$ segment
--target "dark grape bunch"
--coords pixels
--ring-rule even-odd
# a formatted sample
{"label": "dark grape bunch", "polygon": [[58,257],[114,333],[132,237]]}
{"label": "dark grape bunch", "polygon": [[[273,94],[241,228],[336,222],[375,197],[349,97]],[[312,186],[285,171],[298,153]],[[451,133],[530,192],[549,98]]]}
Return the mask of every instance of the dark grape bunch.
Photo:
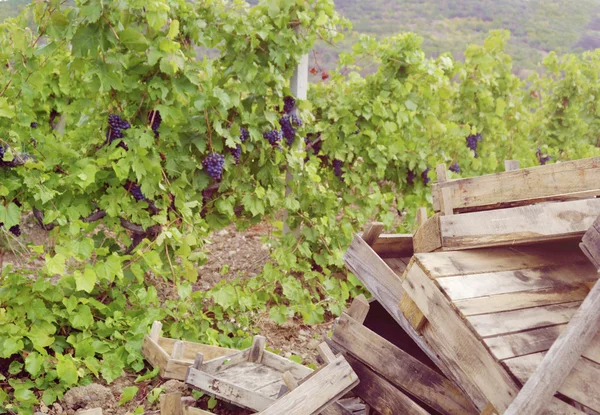
{"label": "dark grape bunch", "polygon": [[285,115],[279,119],[279,123],[281,127],[282,136],[286,138],[286,143],[290,146],[292,145],[295,138],[296,132],[292,125],[291,119],[289,115]]}
{"label": "dark grape bunch", "polygon": [[32,122],[30,125],[30,127],[35,129],[36,128],[38,127],[38,123],[36,122]]}
{"label": "dark grape bunch", "polygon": [[421,173],[421,177],[425,186],[427,186],[431,180],[428,176],[429,170],[430,172],[430,168],[428,167]]}
{"label": "dark grape bunch", "polygon": [[135,184],[133,184],[130,188],[130,192],[137,201],[142,201],[146,199],[141,190],[141,188],[139,185]]}
{"label": "dark grape bunch", "polygon": [[210,188],[205,189],[202,191],[203,201],[203,207],[200,213],[201,217],[203,218],[206,216],[207,212],[207,204],[213,199],[216,192],[216,189],[212,188],[208,187]]}
{"label": "dark grape bunch", "polygon": [[263,137],[268,140],[271,145],[275,147],[279,145],[279,141],[283,138],[281,131],[277,130],[272,130],[263,134]]}
{"label": "dark grape bunch", "polygon": [[341,181],[345,181],[344,180],[342,176],[343,172],[342,169],[343,165],[343,161],[342,161],[338,159],[334,159],[332,163],[333,164],[334,174],[335,176],[339,177]]}
{"label": "dark grape bunch", "polygon": [[224,156],[218,153],[212,153],[208,154],[202,163],[203,167],[207,170],[208,175],[212,178],[216,180],[220,180],[222,175],[225,160]]}
{"label": "dark grape bunch", "polygon": [[549,162],[552,159],[550,155],[542,156],[542,154],[541,150],[538,146],[536,153],[536,156],[540,164],[540,165],[544,165]]}
{"label": "dark grape bunch", "polygon": [[284,96],[284,111],[286,114],[290,114],[293,110],[295,107],[295,102],[296,102],[294,98],[290,96],[286,96],[285,98]]}
{"label": "dark grape bunch", "polygon": [[249,137],[249,131],[245,128],[241,127],[240,130],[240,140],[243,144]]}
{"label": "dark grape bunch", "polygon": [[483,141],[481,134],[477,134],[475,135],[469,135],[466,139],[468,148],[472,150],[474,153],[474,157],[478,157],[477,149],[478,143],[479,142]]}
{"label": "dark grape bunch", "polygon": [[0,145],[0,160],[3,159],[4,156],[8,147],[5,145]]}
{"label": "dark grape bunch", "polygon": [[19,224],[13,226],[8,230],[16,237],[20,237],[22,233],[20,226],[21,225],[17,225]]}
{"label": "dark grape bunch", "polygon": [[235,148],[230,148],[229,150],[235,160],[235,163],[238,164],[241,156],[242,150],[242,146],[239,144],[237,144]]}
{"label": "dark grape bunch", "polygon": [[460,173],[461,171],[460,167],[458,162],[456,162],[450,166],[449,169],[451,171],[456,173]]}
{"label": "dark grape bunch", "polygon": [[303,124],[302,120],[298,117],[295,115],[291,115],[291,118],[292,124],[297,126],[298,127],[302,126]]}
{"label": "dark grape bunch", "polygon": [[[123,120],[119,115],[114,114],[110,114],[108,118],[109,129],[108,130],[106,136],[108,143],[111,144],[114,140],[119,139],[124,137],[123,130],[129,129],[131,126],[127,120]],[[129,150],[127,146],[122,140],[117,146],[127,150]]]}
{"label": "dark grape bunch", "polygon": [[417,176],[416,173],[409,169],[407,172],[407,183],[410,185],[414,185],[414,180]]}
{"label": "dark grape bunch", "polygon": [[157,110],[153,110],[149,112],[148,116],[148,120],[151,124],[151,128],[154,133],[155,137],[158,138],[159,134],[158,130],[162,122],[162,118],[159,111]]}

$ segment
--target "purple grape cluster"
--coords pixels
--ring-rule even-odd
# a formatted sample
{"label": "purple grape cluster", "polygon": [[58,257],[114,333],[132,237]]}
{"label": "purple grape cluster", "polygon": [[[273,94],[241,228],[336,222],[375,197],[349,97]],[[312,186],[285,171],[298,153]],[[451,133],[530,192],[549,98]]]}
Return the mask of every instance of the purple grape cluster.
{"label": "purple grape cluster", "polygon": [[421,173],[421,177],[425,186],[427,186],[431,180],[428,176],[429,170],[430,172],[430,168],[428,167]]}
{"label": "purple grape cluster", "polygon": [[298,117],[295,115],[291,115],[291,117],[292,125],[296,125],[297,127],[301,127],[303,124],[302,120]]}
{"label": "purple grape cluster", "polygon": [[109,129],[108,130],[106,136],[109,144],[113,142],[114,140],[119,139],[124,137],[123,130],[129,129],[131,126],[129,122],[123,119],[118,115],[114,114],[110,114],[108,118]]}
{"label": "purple grape cluster", "polygon": [[225,158],[224,156],[218,153],[213,152],[213,153],[208,154],[202,163],[203,167],[207,170],[208,175],[212,178],[216,180],[220,180],[221,179],[224,166]]}
{"label": "purple grape cluster", "polygon": [[407,183],[410,185],[414,185],[414,180],[417,176],[416,173],[409,169],[407,172]]}
{"label": "purple grape cluster", "polygon": [[477,134],[475,135],[469,135],[466,139],[468,148],[472,150],[474,153],[474,157],[478,157],[477,149],[478,143],[482,141],[483,140],[481,134]]}
{"label": "purple grape cluster", "polygon": [[334,175],[338,177],[343,181],[342,173],[343,173],[342,169],[343,165],[343,161],[342,161],[338,159],[334,159],[332,163],[334,171]]}
{"label": "purple grape cluster", "polygon": [[458,162],[456,162],[450,166],[449,169],[451,171],[456,173],[460,173],[461,170]]}
{"label": "purple grape cluster", "polygon": [[21,225],[17,225],[19,224],[13,226],[8,230],[16,237],[20,237],[22,233],[20,226]]}
{"label": "purple grape cluster", "polygon": [[149,112],[148,116],[148,120],[151,124],[151,128],[154,133],[155,137],[158,138],[159,134],[158,130],[162,122],[162,118],[159,111],[157,110],[153,110]]}
{"label": "purple grape cluster", "polygon": [[241,127],[240,130],[240,135],[239,137],[241,142],[243,143],[248,140],[249,136],[249,131],[245,128]]}
{"label": "purple grape cluster", "polygon": [[286,143],[290,146],[292,145],[295,138],[296,132],[292,125],[291,119],[289,115],[285,115],[279,119],[279,123],[281,127],[282,136],[286,138]]}
{"label": "purple grape cluster", "polygon": [[30,125],[30,127],[35,129],[36,128],[38,127],[38,123],[36,122],[32,122]]}
{"label": "purple grape cluster", "polygon": [[290,114],[293,110],[295,107],[295,102],[296,102],[294,98],[290,96],[286,96],[285,98],[284,96],[284,111],[286,114]]}
{"label": "purple grape cluster", "polygon": [[145,196],[143,194],[139,185],[135,184],[131,184],[129,187],[130,192],[137,201],[142,201],[146,200]]}
{"label": "purple grape cluster", "polygon": [[8,147],[5,145],[0,145],[0,160],[3,159],[4,156]]}
{"label": "purple grape cluster", "polygon": [[241,156],[242,150],[242,146],[239,144],[237,144],[235,148],[230,148],[229,150],[235,160],[235,164],[238,164]]}
{"label": "purple grape cluster", "polygon": [[550,161],[552,160],[551,156],[547,155],[543,156],[540,148],[538,147],[536,152],[536,156],[540,164],[540,165],[544,165]]}
{"label": "purple grape cluster", "polygon": [[283,138],[281,131],[277,130],[272,130],[263,134],[263,137],[268,140],[271,145],[275,147],[279,145],[279,141]]}
{"label": "purple grape cluster", "polygon": [[203,201],[203,207],[200,213],[200,214],[203,219],[206,215],[207,211],[207,204],[212,200],[217,189],[211,188],[207,188],[202,191]]}

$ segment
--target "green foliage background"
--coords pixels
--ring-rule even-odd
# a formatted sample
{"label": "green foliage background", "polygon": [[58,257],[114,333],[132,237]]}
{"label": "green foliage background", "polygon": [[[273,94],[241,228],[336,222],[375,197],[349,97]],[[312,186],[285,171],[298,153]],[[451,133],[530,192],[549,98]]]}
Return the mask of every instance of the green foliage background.
{"label": "green foliage background", "polygon": [[[110,383],[125,371],[142,371],[141,342],[153,320],[162,320],[167,336],[238,348],[248,346],[257,319],[266,314],[279,323],[295,317],[313,325],[340,313],[350,298],[363,291],[357,279],[344,270],[342,257],[355,232],[371,218],[383,219],[389,230],[411,231],[415,209],[430,204],[430,193],[421,175],[439,163],[459,163],[464,177],[502,170],[503,159],[519,159],[522,166],[537,165],[536,148],[558,161],[598,155],[598,75],[600,51],[588,52],[580,56],[548,54],[544,71],[525,82],[513,74],[512,58],[504,52],[509,33],[493,31],[482,44],[466,47],[464,64],[445,54],[427,59],[418,36],[408,33],[380,40],[362,34],[349,53],[340,55],[341,72],[333,71],[328,82],[311,86],[308,100],[297,103],[304,124],[296,139],[322,140],[321,152],[272,147],[261,134],[275,128],[296,62],[321,38],[334,43],[348,24],[335,13],[332,1],[270,0],[249,8],[244,1],[124,0],[78,0],[73,8],[55,0],[30,6],[19,18],[6,20],[0,33],[0,62],[7,69],[0,73],[0,145],[7,146],[0,174],[0,220],[6,244],[19,244],[7,230],[34,208],[44,213],[44,223],[55,225],[48,235],[53,245],[27,247],[30,257],[44,260],[44,269],[4,267],[0,279],[0,355],[1,409],[28,414],[40,399],[50,405],[72,385],[88,383],[99,377]],[[275,233],[271,260],[257,277],[221,283],[208,292],[194,290],[198,267],[205,259],[203,245],[211,232],[234,222],[240,229],[265,220],[282,229],[281,211],[286,210],[290,234]],[[108,113],[117,113],[132,123],[124,138],[130,151],[105,142]],[[226,154],[225,173],[220,183],[209,178],[200,162],[212,151]],[[131,254],[124,253],[132,237],[123,220],[153,231]],[[161,302],[152,280],[158,278],[176,286],[179,298]],[[124,186],[136,181],[157,209],[150,209],[148,201],[135,201]],[[163,119],[158,138],[149,130],[148,113],[159,109]],[[477,157],[466,147],[465,137],[482,133]],[[363,77],[358,62],[375,62],[377,72]],[[242,157],[237,166],[227,148],[242,144]],[[81,220],[100,209],[107,215],[97,222]],[[333,173],[333,160],[343,161],[342,180]],[[249,128],[250,139],[243,144],[239,138],[241,127]],[[196,47],[211,51],[210,57],[197,58]],[[9,169],[5,164],[25,159],[27,163]],[[409,170],[417,174],[413,184],[407,179]],[[212,198],[202,198],[208,188],[215,192]],[[52,112],[60,113],[58,129]]]}

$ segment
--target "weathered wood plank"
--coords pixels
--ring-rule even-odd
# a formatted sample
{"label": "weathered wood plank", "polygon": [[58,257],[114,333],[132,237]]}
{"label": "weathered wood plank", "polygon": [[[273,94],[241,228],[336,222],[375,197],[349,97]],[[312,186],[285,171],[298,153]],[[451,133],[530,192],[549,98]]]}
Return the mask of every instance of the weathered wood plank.
{"label": "weathered wood plank", "polygon": [[262,361],[266,344],[266,339],[264,336],[256,335],[254,337],[252,345],[250,349],[248,357],[248,361],[252,362],[256,362],[260,363]]}
{"label": "weathered wood plank", "polygon": [[181,398],[182,396],[180,392],[170,393],[160,396],[160,415],[182,415],[183,413],[181,402]]}
{"label": "weathered wood plank", "polygon": [[369,245],[373,245],[374,242],[378,239],[384,228],[384,224],[380,222],[370,222],[365,230],[362,235],[362,239]]}
{"label": "weathered wood plank", "polygon": [[505,294],[491,295],[454,301],[452,301],[463,316],[468,316],[494,313],[532,307],[564,303],[576,301],[582,301],[587,295],[590,289],[584,284],[577,285],[560,285],[552,287],[530,291],[513,292]]}
{"label": "weathered wood plank", "polygon": [[[319,413],[322,415],[351,415],[351,413],[342,406],[339,402],[334,402],[328,406],[327,406]],[[288,390],[291,391],[297,388],[299,385],[297,381],[290,372],[286,372],[281,376]]]}
{"label": "weathered wood plank", "polygon": [[357,375],[343,356],[340,356],[331,363],[317,373],[308,380],[300,385],[295,389],[282,397],[260,413],[262,415],[279,415],[283,414],[292,415],[309,415],[320,412],[321,410],[332,402],[336,400],[359,383],[359,379]]}
{"label": "weathered wood plank", "polygon": [[575,243],[557,242],[530,246],[485,248],[473,250],[446,252],[424,253],[415,254],[415,258],[419,262],[426,273],[432,278],[436,278],[474,274],[535,268],[539,267],[562,266],[568,264],[579,263],[588,264],[588,260]]}
{"label": "weathered wood plank", "polygon": [[588,199],[565,202],[549,203],[496,210],[476,212],[440,217],[440,224],[441,244],[443,249],[452,250],[511,245],[566,239],[580,239],[600,213],[600,199]]}
{"label": "weathered wood plank", "polygon": [[434,251],[441,248],[442,244],[442,239],[440,231],[440,214],[435,214],[424,222],[415,232],[413,238],[413,248],[415,253],[425,253]]}
{"label": "weathered wood plank", "polygon": [[[596,284],[590,292],[569,322],[566,328],[551,347],[537,368],[531,376],[507,411],[508,415],[517,415],[523,413],[530,413],[535,414],[544,409],[549,398],[553,396],[571,372],[592,339],[600,331],[600,284]],[[600,388],[596,388],[596,398],[586,402],[580,402],[595,409],[600,411]],[[594,366],[591,362],[584,367],[591,371],[590,366],[595,369],[595,381],[600,380],[600,365]],[[594,397],[594,392],[587,392],[587,396]]]}
{"label": "weathered wood plank", "polygon": [[598,280],[598,274],[592,265],[588,263],[580,263],[557,266],[549,266],[533,269],[527,269],[512,271],[502,271],[498,272],[439,278],[436,280],[445,293],[454,301],[463,299],[533,290],[537,290],[555,287],[560,287],[594,281]]}
{"label": "weathered wood plank", "polygon": [[[238,352],[238,350],[225,348],[217,346],[207,345],[199,343],[184,341],[183,340],[184,350],[183,360],[191,360],[193,361],[197,353],[202,353],[205,359],[209,360],[226,355]],[[163,337],[160,336],[157,343],[164,349],[167,354],[171,355],[174,345],[179,340]]]}
{"label": "weathered wood plank", "polygon": [[353,319],[362,324],[365,320],[369,312],[370,308],[369,302],[363,294],[361,294],[354,298],[351,304],[346,313],[352,317]]}
{"label": "weathered wood plank", "polygon": [[436,353],[433,349],[444,348],[445,339],[435,330],[428,330],[428,325],[423,329],[423,338],[413,329],[400,310],[398,306],[401,297],[404,292],[400,278],[394,272],[358,235],[354,240],[344,256],[344,260],[347,266],[363,283],[371,293],[401,327],[448,378],[461,387],[474,404],[479,408],[483,408],[488,403],[479,389],[470,382],[460,367],[454,361]]}
{"label": "weathered wood plank", "polygon": [[413,235],[409,234],[381,234],[372,245],[372,249],[380,256],[383,258],[392,257],[412,256],[413,252]]}
{"label": "weathered wood plank", "polygon": [[600,183],[600,158],[590,158],[586,159],[493,174],[472,178],[452,180],[442,183],[432,184],[433,207],[435,211],[441,211],[441,189],[450,189],[452,207],[459,211],[476,208],[490,208],[510,206],[518,204],[529,204],[549,199],[555,196],[562,196],[580,192],[594,192],[600,194],[598,183]]}
{"label": "weathered wood plank", "polygon": [[570,321],[582,303],[578,301],[569,303],[550,305],[492,314],[480,315],[468,317],[467,319],[479,336],[484,337],[501,335],[511,333],[543,327],[566,323]]}
{"label": "weathered wood plank", "polygon": [[206,392],[226,401],[252,410],[259,411],[269,407],[275,401],[274,397],[268,397],[258,392],[238,387],[226,381],[220,379],[206,372],[190,367],[186,379],[186,384],[196,389]]}
{"label": "weathered wood plank", "polygon": [[[572,371],[567,371],[567,377],[557,391],[572,399],[597,411],[600,411],[600,388],[598,388],[598,379],[600,379],[600,365],[589,361],[583,357],[577,360]],[[506,360],[504,362],[510,370],[522,383],[526,383],[535,371],[540,365],[546,353],[536,353],[528,355]],[[534,413],[532,412],[521,412],[521,414],[526,413]]]}
{"label": "weathered wood plank", "polygon": [[459,389],[455,387],[453,383],[399,348],[362,325],[343,312],[333,333],[332,340],[345,351],[361,361],[392,384],[422,401],[443,414],[465,414],[478,413]]}
{"label": "weathered wood plank", "polygon": [[[502,360],[534,353],[547,351],[565,329],[567,324],[563,324],[510,334],[504,336],[494,337],[483,339],[492,353],[498,360]],[[599,331],[582,354],[586,358],[600,364],[600,333]]]}
{"label": "weathered wood plank", "polygon": [[600,269],[600,216],[599,216],[583,237],[580,246],[581,249],[589,260],[596,268]]}
{"label": "weathered wood plank", "polygon": [[403,284],[404,288],[428,319],[428,325],[441,334],[445,339],[445,350],[436,350],[457,362],[473,384],[477,385],[497,411],[501,413],[506,410],[518,392],[518,387],[508,374],[492,357],[486,349],[466,326],[462,320],[452,308],[448,301],[435,285],[416,263],[407,270],[407,277]]}
{"label": "weathered wood plank", "polygon": [[382,414],[422,415],[429,414],[427,412],[401,391],[392,385],[358,360],[348,355],[346,358],[361,381],[353,390],[354,393],[368,403],[371,408]]}
{"label": "weathered wood plank", "polygon": [[307,367],[294,362],[288,359],[265,350],[262,359],[262,363],[265,365],[275,369],[282,373],[287,371],[291,372],[294,377],[298,380],[302,379],[311,374],[313,370]]}

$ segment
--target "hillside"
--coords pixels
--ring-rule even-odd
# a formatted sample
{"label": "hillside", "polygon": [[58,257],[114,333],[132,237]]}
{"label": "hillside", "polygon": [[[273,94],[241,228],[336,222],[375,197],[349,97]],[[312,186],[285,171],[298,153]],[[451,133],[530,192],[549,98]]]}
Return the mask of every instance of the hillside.
{"label": "hillside", "polygon": [[583,0],[576,2],[565,0],[427,0],[371,0],[367,2],[356,0],[335,0],[337,11],[350,19],[356,32],[384,36],[403,31],[413,31],[424,38],[424,51],[434,56],[443,52],[452,52],[455,57],[460,58],[467,44],[481,43],[489,31],[495,29],[509,29],[512,35],[508,50],[515,59],[515,68],[532,70],[546,53],[553,50],[559,53],[576,52],[600,47],[600,2],[596,0]]}
{"label": "hillside", "polygon": [[[353,34],[336,48],[326,45],[319,48],[321,56],[319,64],[333,68],[338,52],[350,50],[353,37],[360,32],[380,36],[411,30],[424,38],[423,48],[428,54],[435,56],[443,52],[450,52],[460,60],[467,44],[481,43],[489,31],[495,29],[508,29],[513,34],[508,48],[515,61],[515,68],[523,74],[533,70],[546,53],[553,50],[559,53],[578,52],[600,47],[600,0],[582,0],[575,2],[564,0],[390,0],[335,0],[337,11],[353,22]],[[7,0],[0,3],[0,16],[4,18],[16,15],[30,0]]]}

